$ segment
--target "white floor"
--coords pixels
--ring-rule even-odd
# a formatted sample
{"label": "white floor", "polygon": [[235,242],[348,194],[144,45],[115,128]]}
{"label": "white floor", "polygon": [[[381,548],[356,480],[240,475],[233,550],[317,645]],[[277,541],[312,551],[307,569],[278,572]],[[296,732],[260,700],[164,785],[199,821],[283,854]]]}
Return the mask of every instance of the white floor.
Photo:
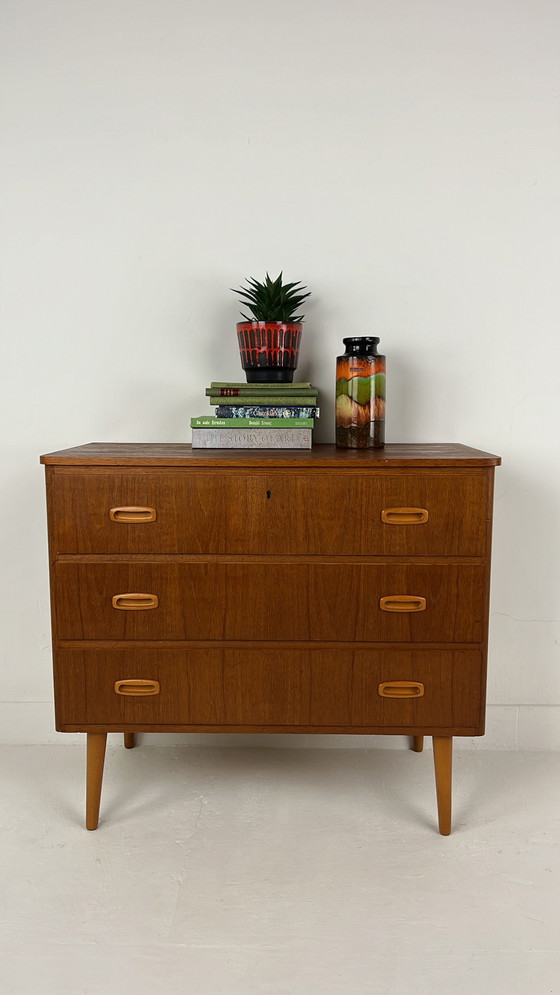
{"label": "white floor", "polygon": [[454,831],[447,839],[437,833],[431,752],[377,750],[214,749],[148,746],[125,752],[114,735],[107,755],[100,827],[96,833],[83,830],[83,749],[74,746],[2,747],[0,782],[0,992],[4,995],[297,995],[546,995],[560,991],[560,753],[455,752]]}

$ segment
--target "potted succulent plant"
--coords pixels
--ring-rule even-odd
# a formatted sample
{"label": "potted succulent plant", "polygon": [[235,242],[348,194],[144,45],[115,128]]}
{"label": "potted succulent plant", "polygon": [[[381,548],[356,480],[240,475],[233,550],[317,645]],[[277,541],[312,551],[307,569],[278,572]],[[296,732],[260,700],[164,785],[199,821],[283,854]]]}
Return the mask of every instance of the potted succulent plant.
{"label": "potted succulent plant", "polygon": [[263,283],[250,278],[246,280],[247,287],[232,291],[238,294],[244,307],[248,309],[251,316],[241,313],[245,320],[236,324],[242,366],[246,374],[247,382],[292,382],[294,370],[297,366],[302,329],[303,315],[297,313],[305,299],[310,296],[310,292],[302,293],[306,289],[300,282],[284,283],[282,273],[273,281],[267,273]]}

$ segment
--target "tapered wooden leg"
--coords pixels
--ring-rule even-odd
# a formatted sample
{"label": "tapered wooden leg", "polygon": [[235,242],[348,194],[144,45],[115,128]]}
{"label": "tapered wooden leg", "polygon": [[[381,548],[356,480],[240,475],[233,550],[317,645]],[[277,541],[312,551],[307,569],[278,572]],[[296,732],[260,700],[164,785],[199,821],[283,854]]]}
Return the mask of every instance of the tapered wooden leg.
{"label": "tapered wooden leg", "polygon": [[440,834],[448,836],[451,832],[452,771],[452,751],[453,741],[452,737],[433,736],[433,746],[435,773],[439,828]]}
{"label": "tapered wooden leg", "polygon": [[87,733],[87,773],[86,796],[86,829],[95,830],[98,826],[100,802],[105,754],[106,747],[107,733]]}
{"label": "tapered wooden leg", "polygon": [[136,737],[134,732],[124,732],[124,745],[126,749],[131,749],[135,747],[136,743]]}
{"label": "tapered wooden leg", "polygon": [[424,736],[422,735],[412,736],[412,740],[411,749],[414,751],[419,753],[423,751],[424,743]]}

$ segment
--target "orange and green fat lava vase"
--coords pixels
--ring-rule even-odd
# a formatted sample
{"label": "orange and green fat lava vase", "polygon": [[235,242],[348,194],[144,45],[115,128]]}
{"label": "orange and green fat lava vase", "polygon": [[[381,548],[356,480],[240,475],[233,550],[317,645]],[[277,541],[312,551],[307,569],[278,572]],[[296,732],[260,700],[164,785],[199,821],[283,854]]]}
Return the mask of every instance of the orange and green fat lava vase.
{"label": "orange and green fat lava vase", "polygon": [[346,352],[337,358],[336,383],[336,446],[343,448],[383,448],[385,440],[385,429],[386,365],[385,356],[377,353],[378,337],[349,337],[343,339]]}

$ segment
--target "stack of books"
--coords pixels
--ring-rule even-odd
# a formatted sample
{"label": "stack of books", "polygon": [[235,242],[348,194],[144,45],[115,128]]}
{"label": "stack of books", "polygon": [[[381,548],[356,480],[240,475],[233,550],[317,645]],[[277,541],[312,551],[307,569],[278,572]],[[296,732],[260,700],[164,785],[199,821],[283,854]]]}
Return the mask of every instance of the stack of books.
{"label": "stack of books", "polygon": [[192,448],[287,449],[311,449],[314,420],[319,416],[318,399],[318,390],[309,383],[246,383],[212,382],[205,392],[210,402],[216,409],[215,415],[207,415],[191,418]]}

